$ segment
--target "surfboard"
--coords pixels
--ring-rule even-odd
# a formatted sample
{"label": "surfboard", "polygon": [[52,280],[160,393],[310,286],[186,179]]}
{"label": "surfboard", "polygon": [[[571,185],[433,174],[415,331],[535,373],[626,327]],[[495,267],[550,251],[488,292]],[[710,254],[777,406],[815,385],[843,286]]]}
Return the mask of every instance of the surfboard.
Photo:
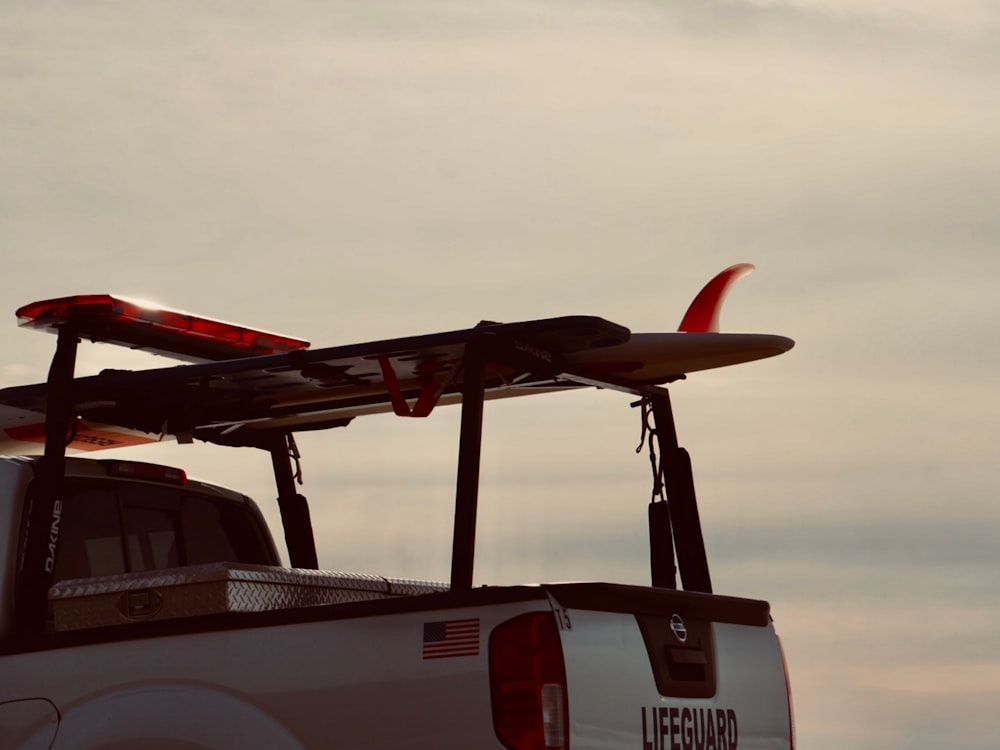
{"label": "surfboard", "polygon": [[[497,399],[592,386],[642,395],[646,389],[675,381],[690,373],[773,357],[792,348],[792,339],[772,334],[715,332],[719,306],[730,283],[745,272],[744,264],[713,279],[694,302],[702,307],[686,331],[633,334],[627,327],[593,316],[571,316],[510,323],[485,323],[467,329],[318,349],[287,347],[274,354],[248,356],[138,371],[112,371],[72,381],[75,418],[66,430],[68,451],[95,451],[168,439],[185,442],[197,439],[228,445],[265,445],[275,434],[335,427],[367,415],[392,412],[402,417],[426,417],[438,407],[461,402],[464,364],[471,345],[482,349],[485,366],[484,398]],[[45,443],[46,383],[0,389],[0,454],[40,453]],[[132,346],[130,328],[119,319],[114,341]],[[102,335],[89,337],[107,340],[107,323],[100,319]],[[156,331],[156,346],[163,345],[165,333]],[[174,352],[183,347],[171,341]],[[135,336],[147,335],[138,327]]]}

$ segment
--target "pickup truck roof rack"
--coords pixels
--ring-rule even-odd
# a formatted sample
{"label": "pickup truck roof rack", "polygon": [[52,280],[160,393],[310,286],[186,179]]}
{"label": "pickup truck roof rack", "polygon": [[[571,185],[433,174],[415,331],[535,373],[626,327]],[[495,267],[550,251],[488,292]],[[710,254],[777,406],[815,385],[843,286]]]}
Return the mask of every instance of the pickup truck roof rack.
{"label": "pickup truck roof rack", "polygon": [[[151,442],[166,437],[264,449],[271,454],[290,559],[293,567],[318,567],[306,499],[296,492],[292,463],[295,432],[346,426],[356,417],[390,411],[404,418],[427,417],[438,405],[462,403],[451,576],[454,590],[472,586],[483,408],[485,400],[591,386],[625,392],[639,398],[653,419],[667,501],[650,503],[652,585],[676,588],[675,554],[685,590],[712,591],[687,453],[678,444],[666,384],[684,377],[686,373],[770,357],[791,349],[793,341],[777,335],[718,333],[718,310],[730,284],[753,267],[741,263],[717,275],[697,296],[677,333],[634,334],[625,327],[594,316],[570,316],[505,324],[483,323],[469,329],[311,350],[307,342],[182,313],[151,308],[109,295],[85,295],[33,303],[17,310],[20,325],[56,333],[59,339],[46,383],[0,390],[0,446],[45,441],[29,526],[42,532],[28,537],[21,574],[51,580],[47,564],[58,538],[58,507],[65,450],[113,447],[115,439],[90,440],[95,432]],[[110,342],[202,362],[142,371],[106,371],[91,377],[75,378],[76,351],[80,339]],[[21,611],[44,615],[44,601],[18,603]],[[18,590],[46,592],[45,580]],[[17,418],[3,422],[5,410]]]}

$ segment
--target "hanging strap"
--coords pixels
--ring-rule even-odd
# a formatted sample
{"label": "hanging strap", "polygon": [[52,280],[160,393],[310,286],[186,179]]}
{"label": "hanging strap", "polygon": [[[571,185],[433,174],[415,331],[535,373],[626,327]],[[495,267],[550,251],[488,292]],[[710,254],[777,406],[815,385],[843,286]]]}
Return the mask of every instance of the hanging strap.
{"label": "hanging strap", "polygon": [[652,476],[651,503],[666,501],[662,469],[656,453],[657,439],[657,434],[655,426],[650,424],[652,412],[648,399],[644,398],[632,406],[641,406],[641,431],[640,440],[635,450],[636,454],[641,454],[644,444],[648,444],[648,452]]}
{"label": "hanging strap", "polygon": [[318,569],[318,560],[308,504],[306,497],[296,492],[295,482],[301,483],[302,472],[299,451],[290,433],[276,438],[270,450],[278,493],[278,502],[290,564],[293,568]]}
{"label": "hanging strap", "polygon": [[648,508],[651,584],[655,587],[677,589],[677,570],[674,552],[674,544],[670,508],[666,498],[662,467],[657,455],[658,436],[655,425],[651,424],[652,408],[648,399],[644,398],[632,406],[641,406],[641,431],[640,440],[635,450],[637,454],[642,452],[644,445],[648,445],[649,459],[653,478],[651,497]]}

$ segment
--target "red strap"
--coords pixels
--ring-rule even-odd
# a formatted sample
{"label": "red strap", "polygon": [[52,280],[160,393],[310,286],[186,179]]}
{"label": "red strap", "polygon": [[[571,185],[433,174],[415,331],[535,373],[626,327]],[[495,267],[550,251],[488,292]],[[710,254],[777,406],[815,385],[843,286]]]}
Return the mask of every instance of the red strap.
{"label": "red strap", "polygon": [[[446,388],[453,380],[459,369],[459,363],[452,363],[450,367],[443,363],[434,363],[426,373],[418,373],[422,382],[420,395],[411,409],[404,397],[396,374],[387,355],[380,355],[377,359],[380,365],[386,387],[389,393],[394,413],[398,416],[407,417],[426,417],[431,413]],[[434,377],[438,372],[445,371],[443,377]]]}

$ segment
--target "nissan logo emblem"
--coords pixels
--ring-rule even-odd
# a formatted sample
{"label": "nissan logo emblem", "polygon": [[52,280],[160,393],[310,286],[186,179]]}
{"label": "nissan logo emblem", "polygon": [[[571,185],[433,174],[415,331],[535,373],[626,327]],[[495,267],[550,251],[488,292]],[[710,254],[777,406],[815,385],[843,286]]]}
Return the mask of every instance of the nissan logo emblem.
{"label": "nissan logo emblem", "polygon": [[670,620],[670,629],[677,640],[681,643],[686,643],[688,636],[688,630],[683,620],[680,615],[675,613],[672,616]]}

